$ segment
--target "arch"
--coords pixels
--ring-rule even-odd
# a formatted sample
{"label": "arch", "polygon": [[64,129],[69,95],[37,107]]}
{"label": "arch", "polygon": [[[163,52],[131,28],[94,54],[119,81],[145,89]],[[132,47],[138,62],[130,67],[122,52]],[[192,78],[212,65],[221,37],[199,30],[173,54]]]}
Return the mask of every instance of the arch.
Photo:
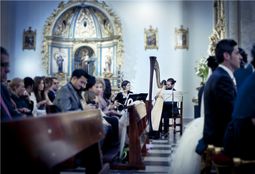
{"label": "arch", "polygon": [[[91,63],[94,63],[94,70],[89,72],[96,76],[107,77],[112,81],[113,87],[117,86],[119,68],[116,67],[123,67],[123,49],[122,32],[120,20],[106,4],[95,1],[87,1],[81,0],[79,1],[60,2],[59,6],[53,12],[44,25],[42,57],[43,66],[49,75],[58,77],[65,81],[70,76],[72,71],[76,68],[84,68],[82,65],[81,58],[82,50],[88,50]],[[62,65],[63,72],[58,71],[59,67],[56,61],[56,56],[60,54],[62,57]]]}

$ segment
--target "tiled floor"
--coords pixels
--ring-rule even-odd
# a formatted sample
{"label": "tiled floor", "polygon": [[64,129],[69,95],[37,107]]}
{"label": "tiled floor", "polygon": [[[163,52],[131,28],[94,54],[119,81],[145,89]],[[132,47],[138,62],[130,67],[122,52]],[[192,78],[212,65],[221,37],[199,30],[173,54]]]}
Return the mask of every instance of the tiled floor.
{"label": "tiled floor", "polygon": [[[139,174],[143,173],[150,174],[167,174],[169,170],[171,165],[169,160],[176,146],[176,144],[180,138],[180,134],[178,132],[174,137],[173,132],[174,131],[170,129],[170,134],[168,138],[166,139],[150,140],[150,143],[147,148],[148,148],[148,154],[144,159],[145,166],[145,170],[110,170],[109,173],[112,174],[128,174],[126,173]],[[80,169],[81,170],[77,170],[74,172],[61,172],[61,174],[79,174],[84,173],[84,170]],[[185,125],[191,120],[184,120],[184,125]]]}
{"label": "tiled floor", "polygon": [[168,139],[151,140],[150,144],[148,146],[148,154],[144,159],[145,166],[145,170],[124,170],[126,171],[120,170],[110,170],[109,174],[110,173],[115,174],[121,174],[130,173],[134,174],[138,173],[155,174],[164,174],[168,173],[170,166],[170,164],[169,159],[175,147],[176,143],[180,136],[176,134],[175,139],[171,133]]}

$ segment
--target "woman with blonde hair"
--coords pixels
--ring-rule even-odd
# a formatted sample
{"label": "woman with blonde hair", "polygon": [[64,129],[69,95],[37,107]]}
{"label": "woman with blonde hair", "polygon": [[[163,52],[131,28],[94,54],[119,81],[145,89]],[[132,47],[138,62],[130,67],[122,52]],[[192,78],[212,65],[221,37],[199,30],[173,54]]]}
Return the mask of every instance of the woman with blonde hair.
{"label": "woman with blonde hair", "polygon": [[11,98],[14,102],[16,106],[16,108],[19,112],[28,116],[28,115],[32,115],[32,111],[30,110],[33,108],[29,108],[29,104],[28,95],[24,86],[24,83],[22,79],[20,78],[14,78],[9,84],[9,85],[11,92]]}

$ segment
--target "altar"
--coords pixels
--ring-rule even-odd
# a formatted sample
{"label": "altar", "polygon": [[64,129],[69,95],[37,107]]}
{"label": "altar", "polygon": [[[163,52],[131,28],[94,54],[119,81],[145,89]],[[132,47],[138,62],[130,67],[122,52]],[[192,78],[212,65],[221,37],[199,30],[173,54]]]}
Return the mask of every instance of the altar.
{"label": "altar", "polygon": [[70,78],[71,74],[74,69],[81,68],[88,72],[88,73],[97,77],[108,78],[111,82],[114,90],[119,86],[123,64],[123,44],[121,24],[119,19],[106,4],[95,1],[69,1],[67,2],[60,2],[58,8],[54,10],[47,20],[44,27],[44,31],[43,48],[42,52],[43,56],[43,65],[49,76],[55,76],[61,79],[59,81],[66,81]]}

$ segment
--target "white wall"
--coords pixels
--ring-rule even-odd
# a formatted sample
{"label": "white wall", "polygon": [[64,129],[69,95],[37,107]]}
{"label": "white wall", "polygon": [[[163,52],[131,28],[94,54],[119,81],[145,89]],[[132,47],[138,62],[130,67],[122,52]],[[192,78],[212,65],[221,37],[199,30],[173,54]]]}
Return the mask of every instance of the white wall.
{"label": "white wall", "polygon": [[238,43],[239,47],[243,48],[248,55],[248,59],[250,62],[251,58],[251,50],[252,46],[255,42],[255,15],[254,11],[255,7],[255,2],[253,1],[237,1],[233,2],[225,2],[225,3],[227,10],[226,14],[227,28],[226,37],[235,39]]}
{"label": "white wall", "polygon": [[[1,1],[0,0],[1,14],[1,32],[0,36],[1,40],[1,45],[9,51],[10,58],[10,62],[14,62],[15,61],[14,56],[14,52],[10,50],[14,49],[13,48],[13,44],[15,39],[15,34],[14,36],[16,26],[15,24],[16,20],[15,13],[15,3],[13,2],[4,3]],[[14,64],[11,63],[10,65],[10,69],[13,70],[14,68]],[[12,70],[11,72],[13,72]]]}
{"label": "white wall", "polygon": [[[177,90],[181,90],[185,92],[184,100],[184,113],[185,117],[193,117],[193,105],[191,101],[193,97],[196,97],[197,93],[196,89],[199,85],[199,80],[195,74],[194,68],[196,61],[203,56],[207,57],[208,39],[212,31],[213,6],[211,1],[176,1],[130,2],[110,1],[108,3],[116,13],[120,16],[123,28],[123,32],[125,52],[125,57],[124,66],[125,78],[131,81],[133,87],[133,91],[138,92],[148,92],[149,78],[149,56],[157,56],[160,68],[161,79],[165,79],[172,77],[177,80],[176,87]],[[159,34],[159,50],[144,50],[144,28],[147,28],[151,25],[158,28]],[[189,50],[175,50],[175,28],[179,27],[184,24],[184,28],[189,28]]]}
{"label": "white wall", "polygon": [[[185,117],[193,117],[193,106],[191,99],[198,94],[195,88],[199,86],[199,80],[195,74],[194,68],[196,61],[203,56],[207,57],[208,42],[208,38],[212,31],[212,21],[213,5],[211,1],[119,1],[108,0],[106,2],[120,18],[122,23],[124,46],[124,68],[125,78],[132,82],[133,92],[148,92],[149,78],[149,56],[157,56],[161,72],[161,79],[165,79],[172,77],[177,80],[176,89],[185,91],[184,102],[184,113]],[[13,61],[9,78],[42,75],[46,75],[41,64],[41,53],[43,34],[43,27],[47,19],[58,5],[58,1],[16,1],[14,7],[10,10],[13,12],[15,24],[6,26],[7,30],[13,31],[13,26],[15,26],[13,44],[12,48],[8,47],[12,53]],[[144,50],[144,29],[151,25],[158,28],[159,34],[159,50]],[[189,27],[189,50],[174,50],[175,42],[175,28],[179,28],[181,24],[185,28]],[[22,40],[23,30],[30,26],[37,31],[36,46],[36,50],[22,50]]]}

